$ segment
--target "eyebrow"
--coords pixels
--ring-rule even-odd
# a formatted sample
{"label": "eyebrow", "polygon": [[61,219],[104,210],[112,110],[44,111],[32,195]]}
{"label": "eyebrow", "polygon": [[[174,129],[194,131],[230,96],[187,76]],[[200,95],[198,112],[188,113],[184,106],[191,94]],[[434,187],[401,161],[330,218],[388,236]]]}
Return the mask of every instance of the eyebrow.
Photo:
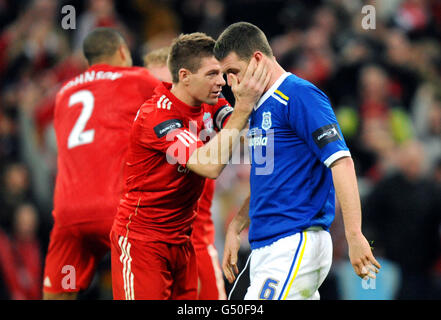
{"label": "eyebrow", "polygon": [[221,70],[217,69],[211,69],[207,71],[206,74],[215,73],[222,73]]}

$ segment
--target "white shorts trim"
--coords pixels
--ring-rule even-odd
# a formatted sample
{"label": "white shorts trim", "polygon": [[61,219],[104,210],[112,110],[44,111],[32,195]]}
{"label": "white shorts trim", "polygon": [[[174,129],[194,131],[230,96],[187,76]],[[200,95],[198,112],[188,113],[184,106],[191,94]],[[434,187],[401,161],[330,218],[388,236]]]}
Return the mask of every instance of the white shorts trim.
{"label": "white shorts trim", "polygon": [[132,258],[130,255],[130,251],[131,245],[127,237],[120,236],[118,243],[121,250],[120,262],[123,264],[123,277],[125,296],[125,300],[135,300],[134,291],[134,276],[131,270],[131,264]]}

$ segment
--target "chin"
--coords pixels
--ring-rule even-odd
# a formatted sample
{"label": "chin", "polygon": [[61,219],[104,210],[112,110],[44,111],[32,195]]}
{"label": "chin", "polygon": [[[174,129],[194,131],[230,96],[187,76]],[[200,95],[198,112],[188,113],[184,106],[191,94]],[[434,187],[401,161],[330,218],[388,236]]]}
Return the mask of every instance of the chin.
{"label": "chin", "polygon": [[218,102],[219,98],[211,98],[213,99],[208,99],[204,102],[207,104],[212,105],[216,105]]}

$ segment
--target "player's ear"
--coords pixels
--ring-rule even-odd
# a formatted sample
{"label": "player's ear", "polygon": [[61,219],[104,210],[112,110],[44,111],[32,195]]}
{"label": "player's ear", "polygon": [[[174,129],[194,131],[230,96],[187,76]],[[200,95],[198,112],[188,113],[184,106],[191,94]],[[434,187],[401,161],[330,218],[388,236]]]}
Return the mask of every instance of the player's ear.
{"label": "player's ear", "polygon": [[179,82],[183,83],[183,84],[187,85],[189,84],[191,72],[187,69],[183,68],[181,68],[178,73],[179,75]]}
{"label": "player's ear", "polygon": [[124,49],[123,45],[120,45],[118,49],[118,53],[122,61],[125,61],[127,59],[125,50]]}
{"label": "player's ear", "polygon": [[126,66],[131,66],[132,64],[132,59],[130,53],[130,51],[127,46],[123,45],[120,45],[118,49],[118,53],[120,60]]}
{"label": "player's ear", "polygon": [[259,62],[263,59],[263,53],[259,51],[256,51],[254,52],[252,57],[254,57],[258,63]]}

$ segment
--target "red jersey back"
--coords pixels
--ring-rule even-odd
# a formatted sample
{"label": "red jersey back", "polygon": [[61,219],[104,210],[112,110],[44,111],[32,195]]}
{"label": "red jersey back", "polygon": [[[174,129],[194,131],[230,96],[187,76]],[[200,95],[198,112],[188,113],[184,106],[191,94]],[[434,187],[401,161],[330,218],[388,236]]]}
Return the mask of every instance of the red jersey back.
{"label": "red jersey back", "polygon": [[83,73],[65,84],[57,94],[54,118],[54,125],[57,139],[58,151],[58,168],[54,198],[54,215],[60,225],[65,225],[94,220],[114,218],[123,186],[123,166],[128,147],[130,130],[137,112],[144,101],[152,96],[155,88],[159,83],[146,69],[138,67],[123,68],[100,64],[91,67]]}
{"label": "red jersey back", "polygon": [[127,161],[127,178],[125,192],[121,200],[113,228],[118,234],[146,241],[161,241],[169,243],[182,243],[188,240],[192,229],[192,224],[196,216],[198,205],[198,200],[204,188],[205,178],[200,176],[186,168],[186,164],[193,151],[205,143],[198,136],[202,129],[209,131],[210,124],[206,115],[206,111],[214,107],[204,104],[199,107],[188,106],[179,100],[170,92],[171,84],[165,83],[156,89],[156,95],[142,106],[137,116],[132,130]]}

